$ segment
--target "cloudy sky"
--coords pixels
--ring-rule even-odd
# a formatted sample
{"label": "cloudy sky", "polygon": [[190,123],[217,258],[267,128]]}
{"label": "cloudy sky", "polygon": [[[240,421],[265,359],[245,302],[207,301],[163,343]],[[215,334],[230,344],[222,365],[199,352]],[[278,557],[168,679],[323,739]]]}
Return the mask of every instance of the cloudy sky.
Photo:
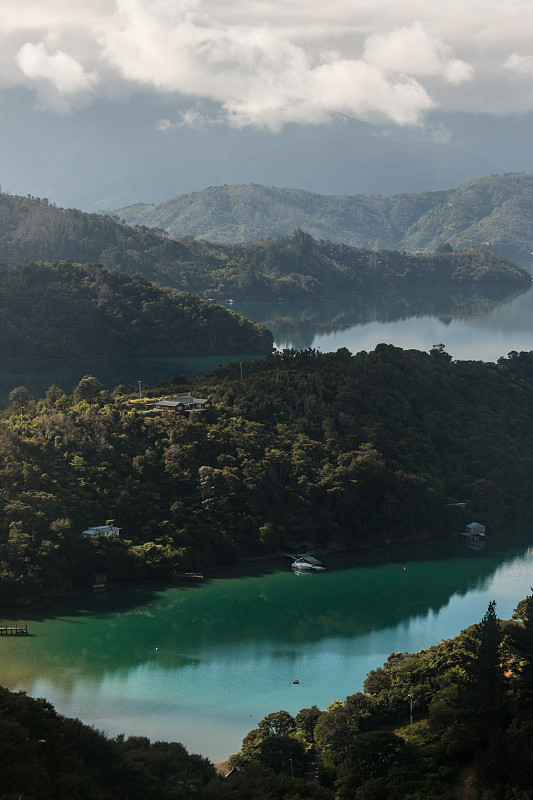
{"label": "cloudy sky", "polygon": [[[533,171],[533,1],[521,0],[320,0],[74,0],[0,0],[0,182],[5,191],[22,194],[31,193],[83,208],[116,208],[138,200],[153,201],[219,183],[268,183],[327,193],[390,193],[445,188],[494,172]],[[420,141],[430,148],[421,161],[417,147]]]}
{"label": "cloudy sky", "polygon": [[323,123],[341,115],[372,121],[384,120],[401,125],[422,125],[431,110],[505,113],[533,110],[533,3],[529,0],[361,0],[330,0],[326,3],[307,0],[159,0],[5,0],[0,0],[0,78],[2,89],[29,88],[39,106],[60,114],[71,114],[101,98],[118,100],[142,90],[179,99],[177,114],[154,122],[163,130],[175,125],[206,126],[214,123],[278,131],[288,123]]}

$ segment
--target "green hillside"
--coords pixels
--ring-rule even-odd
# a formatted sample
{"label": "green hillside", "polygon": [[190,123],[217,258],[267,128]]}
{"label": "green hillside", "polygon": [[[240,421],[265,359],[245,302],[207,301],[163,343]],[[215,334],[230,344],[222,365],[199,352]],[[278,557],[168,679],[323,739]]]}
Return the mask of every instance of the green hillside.
{"label": "green hillside", "polygon": [[[149,398],[185,389],[182,380],[133,398],[119,388],[109,395],[89,376],[81,380],[71,397],[52,386],[37,404],[22,386],[12,391],[10,407],[0,413],[0,604],[23,602],[92,583],[93,572],[107,572],[110,581],[167,577],[175,571],[202,571],[209,567],[241,563],[241,559],[272,554],[285,540],[310,541],[319,549],[354,550],[446,537],[464,527],[466,517],[449,502],[467,502],[469,519],[478,519],[495,531],[532,515],[531,454],[533,447],[533,354],[513,353],[496,364],[473,361],[453,362],[440,345],[425,353],[381,344],[371,353],[287,351],[242,364],[225,366],[185,387],[195,395],[212,400],[212,410],[189,416],[149,412]],[[80,534],[89,520],[100,519],[105,508],[129,535],[118,542],[85,540]]]}
{"label": "green hillside", "polygon": [[[144,226],[133,227],[107,216],[57,208],[46,201],[31,197],[24,198],[2,194],[0,198],[0,261],[10,265],[38,261],[70,260],[79,263],[99,263],[109,270],[141,275],[149,280],[187,292],[224,301],[229,298],[244,300],[301,299],[354,292],[361,293],[400,288],[484,288],[496,286],[513,290],[528,287],[532,281],[529,275],[511,263],[482,250],[470,249],[453,252],[451,247],[441,248],[437,254],[417,255],[387,250],[371,250],[315,239],[299,228],[293,235],[243,244],[214,244],[187,236],[181,239],[171,239],[165,231]],[[398,206],[395,225],[399,228],[409,222]]]}
{"label": "green hillside", "polygon": [[489,247],[493,252],[524,264],[530,264],[533,239],[533,174],[507,174],[477,179],[449,191],[398,194],[391,197],[358,195],[350,196],[328,196],[292,189],[281,189],[256,185],[212,187],[200,192],[191,193],[157,204],[137,204],[115,212],[128,223],[162,227],[175,237],[189,235],[214,241],[249,241],[268,236],[285,235],[300,227],[314,237],[338,241],[360,247],[432,252],[443,241],[450,242],[454,248]]}
{"label": "green hillside", "polygon": [[221,306],[194,296],[158,286],[138,276],[133,277],[106,270],[96,265],[74,265],[70,262],[40,263],[11,268],[0,266],[0,358],[54,358],[102,356],[166,356],[262,354],[272,352],[272,334],[263,326],[254,324]]}

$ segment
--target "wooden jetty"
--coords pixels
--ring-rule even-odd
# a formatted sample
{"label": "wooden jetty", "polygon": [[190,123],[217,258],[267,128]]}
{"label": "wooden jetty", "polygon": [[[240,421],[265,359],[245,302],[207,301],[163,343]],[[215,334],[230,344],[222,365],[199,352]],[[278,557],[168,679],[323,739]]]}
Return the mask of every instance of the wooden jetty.
{"label": "wooden jetty", "polygon": [[170,576],[173,578],[179,580],[191,582],[200,582],[204,580],[204,575],[198,573],[186,572],[175,572]]}
{"label": "wooden jetty", "polygon": [[25,625],[16,625],[12,626],[4,625],[0,625],[0,636],[28,636],[27,624]]}

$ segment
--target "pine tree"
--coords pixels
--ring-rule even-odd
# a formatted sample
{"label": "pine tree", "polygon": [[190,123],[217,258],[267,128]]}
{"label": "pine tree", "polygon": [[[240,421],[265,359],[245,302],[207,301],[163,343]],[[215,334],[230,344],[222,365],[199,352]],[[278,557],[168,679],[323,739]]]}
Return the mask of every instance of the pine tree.
{"label": "pine tree", "polygon": [[533,706],[533,595],[529,595],[518,606],[514,615],[522,620],[508,633],[507,643],[517,660],[516,664],[513,669],[514,677],[514,682],[520,702],[520,711],[528,715]]}
{"label": "pine tree", "polygon": [[466,637],[463,667],[465,671],[465,681],[460,694],[461,723],[481,742],[489,742],[496,731],[504,724],[507,699],[505,668],[502,646],[503,635],[499,620],[496,615],[496,603],[491,601],[483,618]]}

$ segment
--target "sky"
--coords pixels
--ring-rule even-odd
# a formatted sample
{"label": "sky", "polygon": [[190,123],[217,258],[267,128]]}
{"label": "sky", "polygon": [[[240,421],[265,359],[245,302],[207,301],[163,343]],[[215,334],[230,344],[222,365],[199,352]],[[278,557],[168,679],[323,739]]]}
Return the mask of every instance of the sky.
{"label": "sky", "polygon": [[109,108],[155,99],[159,103],[148,103],[145,124],[163,137],[174,131],[241,130],[281,133],[287,126],[325,126],[345,118],[408,130],[423,130],[437,145],[453,143],[453,131],[441,120],[451,114],[522,117],[533,112],[533,3],[529,0],[365,0],[249,0],[245,3],[234,0],[41,0],[0,0],[0,126],[10,94],[22,91],[37,120],[39,114],[53,115],[67,125],[85,110],[103,103]]}
{"label": "sky", "polygon": [[[218,121],[234,127],[250,126],[278,130],[288,122],[321,123],[341,114],[363,119],[385,118],[401,125],[421,125],[430,109],[483,111],[495,114],[533,110],[533,4],[528,0],[416,0],[331,0],[327,3],[298,0],[250,0],[245,4],[231,0],[67,0],[0,0],[0,80],[3,88],[25,86],[35,94],[35,102],[57,113],[70,113],[102,96],[110,100],[142,90],[188,99],[177,118],[154,121],[163,129],[178,124],[197,126]],[[209,112],[202,106],[208,100]]]}

